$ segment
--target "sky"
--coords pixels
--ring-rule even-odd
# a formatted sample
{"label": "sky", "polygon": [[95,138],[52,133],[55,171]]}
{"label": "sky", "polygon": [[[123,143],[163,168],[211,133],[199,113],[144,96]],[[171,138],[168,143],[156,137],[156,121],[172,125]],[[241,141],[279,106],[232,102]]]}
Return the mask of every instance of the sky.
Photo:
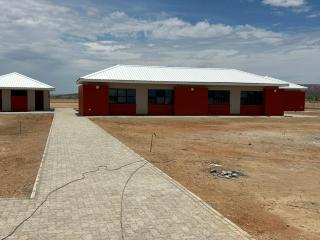
{"label": "sky", "polygon": [[320,83],[320,0],[94,0],[90,1],[86,0],[0,0],[0,74],[18,72],[52,85],[56,87],[56,94],[77,92],[76,80],[81,76],[119,64],[202,67],[234,68],[297,83]]}

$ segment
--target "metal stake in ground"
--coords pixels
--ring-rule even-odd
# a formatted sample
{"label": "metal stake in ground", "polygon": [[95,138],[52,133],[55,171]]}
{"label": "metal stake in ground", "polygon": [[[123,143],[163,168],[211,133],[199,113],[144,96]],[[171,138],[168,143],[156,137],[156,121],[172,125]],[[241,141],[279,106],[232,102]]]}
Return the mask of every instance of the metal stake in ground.
{"label": "metal stake in ground", "polygon": [[21,135],[21,132],[22,124],[21,120],[19,120],[19,135]]}
{"label": "metal stake in ground", "polygon": [[151,137],[150,148],[150,152],[152,152],[153,142],[154,138],[156,137],[156,133],[153,133]]}

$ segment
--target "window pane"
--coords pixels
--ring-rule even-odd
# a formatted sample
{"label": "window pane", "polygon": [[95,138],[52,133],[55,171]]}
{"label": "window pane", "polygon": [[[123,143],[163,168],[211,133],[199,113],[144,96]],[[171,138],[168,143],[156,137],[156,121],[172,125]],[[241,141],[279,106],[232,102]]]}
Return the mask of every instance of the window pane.
{"label": "window pane", "polygon": [[150,89],[148,91],[148,104],[155,104],[156,102],[156,90]]}
{"label": "window pane", "polygon": [[229,91],[219,90],[210,90],[208,93],[208,104],[229,104],[230,100],[230,93]]}
{"label": "window pane", "polygon": [[263,93],[261,92],[256,92],[255,97],[257,106],[258,105],[263,105]]}
{"label": "window pane", "polygon": [[127,89],[127,96],[131,97],[135,97],[136,95],[136,90],[134,89]]}
{"label": "window pane", "polygon": [[156,101],[157,104],[164,104],[165,102],[165,98],[160,96],[157,96]]}
{"label": "window pane", "polygon": [[148,103],[153,104],[157,103],[156,102],[156,98],[154,97],[149,97],[148,102]]}
{"label": "window pane", "polygon": [[117,103],[121,104],[122,103],[126,103],[126,97],[117,97]]}
{"label": "window pane", "polygon": [[130,104],[135,104],[136,102],[136,98],[134,97],[127,97],[127,103]]}
{"label": "window pane", "polygon": [[109,103],[117,103],[117,97],[113,96],[109,96]]}
{"label": "window pane", "polygon": [[173,90],[165,90],[165,104],[173,104]]}
{"label": "window pane", "polygon": [[261,91],[242,91],[241,94],[241,104],[246,105],[263,105],[263,92]]}
{"label": "window pane", "polygon": [[124,96],[125,98],[126,94],[126,89],[118,89],[118,96]]}
{"label": "window pane", "polygon": [[156,97],[156,90],[150,89],[148,91],[148,96],[151,97]]}
{"label": "window pane", "polygon": [[165,100],[165,104],[173,104],[173,98],[171,97],[166,97]]}
{"label": "window pane", "polygon": [[149,89],[148,92],[148,103],[151,104],[173,104],[173,90],[165,89]]}
{"label": "window pane", "polygon": [[172,97],[173,93],[173,91],[171,90],[165,90],[165,96],[168,97]]}
{"label": "window pane", "polygon": [[148,102],[150,104],[156,104],[156,98],[154,97],[150,97],[149,95]]}
{"label": "window pane", "polygon": [[241,97],[243,98],[247,98],[248,92],[244,91],[242,92],[241,93]]}
{"label": "window pane", "polygon": [[241,103],[242,105],[246,105],[247,104],[247,100],[248,96],[247,98],[247,92],[245,91],[241,91]]}
{"label": "window pane", "polygon": [[109,96],[117,96],[117,89],[111,88],[109,90]]}
{"label": "window pane", "polygon": [[157,90],[157,97],[165,97],[165,90]]}

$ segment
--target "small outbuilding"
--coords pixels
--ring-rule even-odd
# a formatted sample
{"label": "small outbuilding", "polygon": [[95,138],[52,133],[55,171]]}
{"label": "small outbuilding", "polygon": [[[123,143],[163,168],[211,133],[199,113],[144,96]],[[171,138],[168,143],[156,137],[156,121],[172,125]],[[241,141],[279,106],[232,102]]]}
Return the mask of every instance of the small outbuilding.
{"label": "small outbuilding", "polygon": [[39,111],[46,111],[50,109],[50,91],[52,91],[56,88],[41,82],[18,73],[15,72],[0,76],[0,111],[7,112],[16,112]]}
{"label": "small outbuilding", "polygon": [[303,111],[305,104],[305,87],[277,79],[233,69],[215,68],[162,67],[158,66],[117,65],[85,76],[78,79],[79,91],[79,111],[81,115],[265,115],[269,116],[276,115],[283,115],[285,111]]}

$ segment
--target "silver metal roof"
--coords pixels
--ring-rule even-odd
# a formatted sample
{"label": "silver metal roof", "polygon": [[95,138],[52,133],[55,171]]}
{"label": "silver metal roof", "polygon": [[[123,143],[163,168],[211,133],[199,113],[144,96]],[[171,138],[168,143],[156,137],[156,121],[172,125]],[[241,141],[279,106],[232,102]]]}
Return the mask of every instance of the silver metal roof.
{"label": "silver metal roof", "polygon": [[284,86],[285,87],[280,87],[280,89],[295,90],[303,90],[305,91],[309,88],[301,85],[300,85],[288,82],[289,84],[290,85],[286,87]]}
{"label": "silver metal roof", "polygon": [[43,90],[47,90],[51,91],[55,89],[55,88],[51,86],[31,78],[16,72],[12,72],[14,73],[11,73],[0,76],[0,89],[28,89]]}
{"label": "silver metal roof", "polygon": [[266,76],[265,78],[271,79],[275,81],[277,81],[282,83],[286,83],[289,85],[287,86],[283,86],[279,87],[280,89],[293,90],[299,90],[306,91],[308,88],[304,86],[289,82],[285,81],[270,77]]}
{"label": "silver metal roof", "polygon": [[116,65],[116,66],[105,69],[79,78],[77,82],[79,84],[86,82],[107,82],[130,83],[144,83],[167,84],[177,84],[186,85],[190,84],[195,85],[233,85],[240,86],[238,85],[253,86],[289,86],[288,82],[281,82],[258,75],[234,69],[214,68],[198,68],[176,67],[148,66],[130,65]]}

